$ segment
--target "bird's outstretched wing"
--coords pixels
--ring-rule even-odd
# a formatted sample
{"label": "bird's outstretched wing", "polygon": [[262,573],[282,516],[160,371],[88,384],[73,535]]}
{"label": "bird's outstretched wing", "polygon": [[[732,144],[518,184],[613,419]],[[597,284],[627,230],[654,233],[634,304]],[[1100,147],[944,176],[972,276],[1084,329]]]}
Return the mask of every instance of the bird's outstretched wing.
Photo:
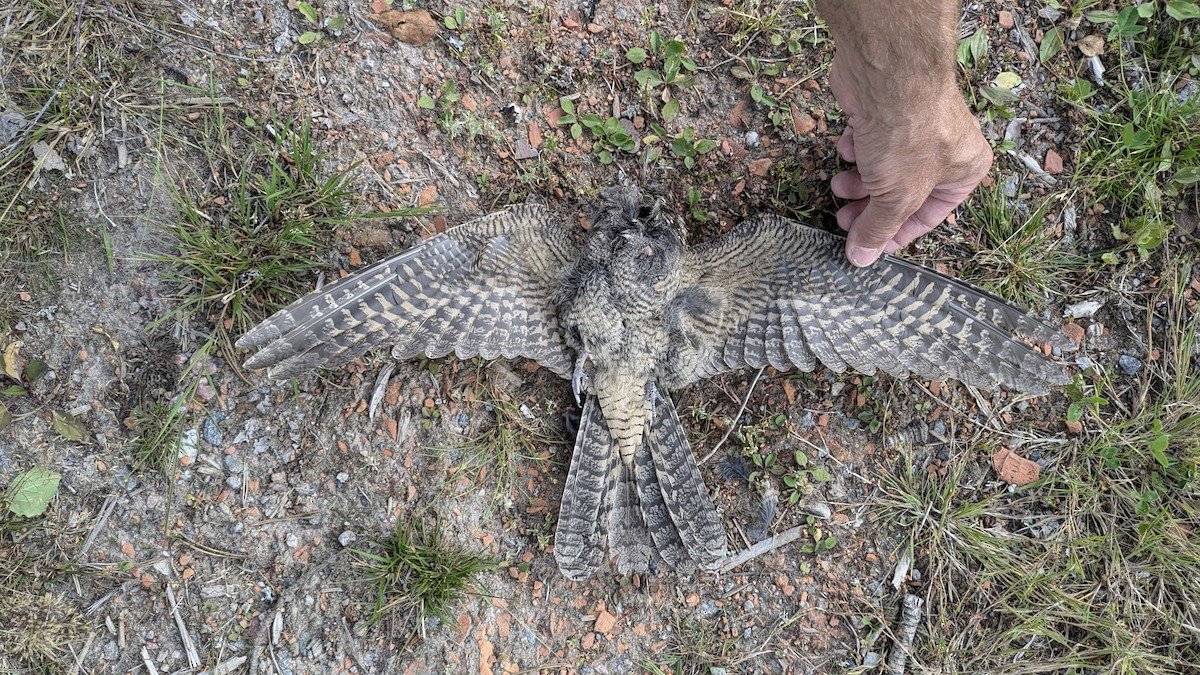
{"label": "bird's outstretched wing", "polygon": [[738,225],[726,235],[689,251],[683,265],[687,286],[673,306],[674,337],[691,355],[693,379],[743,367],[813,370],[819,361],[839,373],[849,367],[869,375],[880,369],[898,378],[913,373],[928,379],[954,378],[970,385],[989,388],[998,383],[1029,393],[1042,393],[1069,380],[1060,366],[1014,337],[1015,333],[1066,349],[1073,345],[1065,335],[998,296],[942,274],[887,255],[868,268],[855,268],[843,257],[844,238],[776,216],[761,216]]}
{"label": "bird's outstretched wing", "polygon": [[393,356],[403,360],[423,353],[434,358],[455,351],[461,357],[526,357],[565,377],[571,372],[572,358],[559,330],[552,298],[559,284],[558,274],[574,262],[580,248],[570,229],[545,208],[535,205],[519,205],[470,221],[431,238],[416,247],[328,285],[294,302],[239,338],[237,347],[261,349],[244,364],[249,368],[270,367],[269,377],[282,380],[320,366],[344,363],[381,344],[391,344]]}

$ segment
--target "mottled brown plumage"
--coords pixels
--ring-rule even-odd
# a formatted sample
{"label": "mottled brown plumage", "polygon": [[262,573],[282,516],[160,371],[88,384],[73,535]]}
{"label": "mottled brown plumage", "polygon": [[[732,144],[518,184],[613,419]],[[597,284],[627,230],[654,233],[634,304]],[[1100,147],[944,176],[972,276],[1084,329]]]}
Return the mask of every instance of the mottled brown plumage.
{"label": "mottled brown plumage", "polygon": [[760,216],[707,244],[686,248],[677,219],[633,188],[612,189],[582,241],[561,220],[539,205],[518,206],[463,224],[412,249],[306,296],[243,336],[237,345],[261,349],[245,363],[278,379],[353,358],[382,343],[391,344],[393,357],[404,360],[419,354],[530,358],[571,381],[577,396],[588,394],[564,491],[554,552],[561,571],[571,579],[585,578],[605,563],[605,545],[622,572],[647,570],[656,556],[671,567],[695,564],[705,570],[717,569],[725,556],[725,536],[667,392],[704,377],[739,368],[814,369],[819,361],[831,369],[957,380],[984,388],[1001,384],[1033,394],[1068,380],[1059,366],[1013,337],[1014,333],[1067,348],[1068,338],[1002,299],[941,274],[892,257],[861,270],[844,261],[841,238],[776,216]]}

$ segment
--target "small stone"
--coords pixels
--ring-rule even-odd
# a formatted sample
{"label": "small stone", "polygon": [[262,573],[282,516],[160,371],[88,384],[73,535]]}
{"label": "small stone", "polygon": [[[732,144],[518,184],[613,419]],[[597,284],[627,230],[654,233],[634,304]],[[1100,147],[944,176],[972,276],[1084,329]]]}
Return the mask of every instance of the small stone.
{"label": "small stone", "polygon": [[615,626],[617,620],[616,616],[605,610],[601,610],[595,621],[594,628],[596,632],[607,634],[610,633]]}
{"label": "small stone", "polygon": [[299,544],[299,540],[298,536],[294,533],[288,533],[285,538],[286,545],[291,549],[295,549]]}
{"label": "small stone", "polygon": [[1079,323],[1069,323],[1062,326],[1061,331],[1074,342],[1077,347],[1081,345],[1085,336],[1085,329]]}
{"label": "small stone", "polygon": [[335,477],[336,482],[339,486],[344,485],[348,481],[350,477],[347,472],[339,472]]}
{"label": "small stone", "polygon": [[748,148],[755,148],[759,147],[760,141],[759,135],[757,131],[752,130],[745,133],[745,146]]}
{"label": "small stone", "polygon": [[241,474],[244,470],[244,462],[237,454],[232,454],[223,456],[223,463],[227,471],[232,474]]}
{"label": "small stone", "polygon": [[1089,318],[1095,315],[1103,305],[1101,302],[1089,300],[1073,304],[1066,307],[1063,314],[1064,318]]}
{"label": "small stone", "polygon": [[1008,448],[1002,448],[993,455],[993,464],[1000,480],[1015,486],[1021,486],[1029,484],[1037,480],[1040,476],[1040,467],[1037,463],[1020,456]]}
{"label": "small stone", "polygon": [[1128,375],[1135,375],[1143,368],[1143,363],[1141,360],[1126,354],[1121,354],[1118,360],[1118,365],[1120,369]]}
{"label": "small stone", "polygon": [[225,484],[231,489],[237,490],[242,488],[242,479],[240,475],[231,475],[226,478]]}
{"label": "small stone", "polygon": [[1061,174],[1064,169],[1062,157],[1052,148],[1047,150],[1043,163],[1043,170],[1050,174]]}
{"label": "small stone", "polygon": [[763,177],[767,176],[769,172],[773,162],[770,158],[761,158],[751,161],[749,164],[749,170],[752,175]]}
{"label": "small stone", "polygon": [[1012,29],[1015,24],[1014,18],[1012,12],[1007,10],[1000,10],[997,17],[998,24],[1002,29],[1007,30]]}
{"label": "small stone", "polygon": [[338,537],[338,541],[344,548],[349,546],[357,540],[357,534],[348,530],[342,532]]}

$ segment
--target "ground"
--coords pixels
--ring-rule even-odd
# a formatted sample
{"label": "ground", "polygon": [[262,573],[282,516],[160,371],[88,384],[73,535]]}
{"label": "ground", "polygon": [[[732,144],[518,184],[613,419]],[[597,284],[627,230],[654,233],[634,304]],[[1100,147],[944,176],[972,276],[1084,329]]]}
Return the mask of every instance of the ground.
{"label": "ground", "polygon": [[[231,339],[303,290],[504,204],[536,199],[579,228],[597,191],[622,179],[660,184],[700,242],[752,214],[770,210],[817,224],[831,223],[839,112],[823,77],[834,47],[809,3],[522,3],[480,0],[418,7],[376,2],[17,2],[0,29],[5,108],[0,115],[0,381],[0,672],[654,672],[899,672],[889,659],[906,627],[916,627],[906,665],[914,672],[1194,672],[1200,657],[1200,552],[1196,472],[1200,457],[1195,255],[1200,157],[1196,3],[980,2],[962,10],[962,85],[998,155],[989,180],[946,226],[901,254],[1025,304],[1068,333],[1080,349],[1056,354],[1077,380],[1044,398],[850,373],[739,373],[679,391],[675,399],[736,552],[781,532],[802,536],[719,575],[616,575],[611,569],[579,583],[560,576],[549,549],[571,444],[563,419],[574,408],[568,384],[528,363],[439,360],[398,364],[374,416],[367,409],[384,355],[280,385],[242,369]],[[397,532],[440,536],[428,556],[492,562],[439,611],[377,605],[376,575]],[[919,620],[901,619],[906,596],[924,601]]]}

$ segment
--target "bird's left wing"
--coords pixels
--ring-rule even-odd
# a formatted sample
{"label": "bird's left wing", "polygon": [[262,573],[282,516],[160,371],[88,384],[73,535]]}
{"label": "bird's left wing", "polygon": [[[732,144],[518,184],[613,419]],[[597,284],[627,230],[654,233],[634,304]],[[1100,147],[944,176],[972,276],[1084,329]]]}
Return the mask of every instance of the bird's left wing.
{"label": "bird's left wing", "polygon": [[531,358],[558,375],[568,376],[572,367],[571,355],[561,335],[553,303],[560,271],[570,266],[578,256],[579,244],[567,225],[542,206],[519,205],[470,221],[429,239],[414,248],[330,284],[294,302],[242,336],[236,346],[260,349],[244,364],[249,368],[268,367],[271,379],[286,379],[322,365],[336,365],[350,360],[381,344],[390,344],[395,358],[406,359],[423,353],[436,358],[453,351],[463,358],[479,355],[489,358]]}
{"label": "bird's left wing", "polygon": [[971,385],[989,388],[998,383],[1029,393],[1045,393],[1049,387],[1070,381],[1060,366],[1024,344],[1014,334],[1066,348],[1073,346],[1065,335],[1000,297],[932,270],[887,255],[870,267],[856,268],[844,259],[844,238],[776,216],[760,216],[740,224],[723,237],[689,251],[684,262],[685,287],[669,312],[676,338],[694,355],[692,376],[699,378],[736,368],[772,366],[778,369],[814,370],[818,360],[838,372],[850,367],[869,375],[880,369],[899,378],[914,373],[929,379],[954,378]]}

